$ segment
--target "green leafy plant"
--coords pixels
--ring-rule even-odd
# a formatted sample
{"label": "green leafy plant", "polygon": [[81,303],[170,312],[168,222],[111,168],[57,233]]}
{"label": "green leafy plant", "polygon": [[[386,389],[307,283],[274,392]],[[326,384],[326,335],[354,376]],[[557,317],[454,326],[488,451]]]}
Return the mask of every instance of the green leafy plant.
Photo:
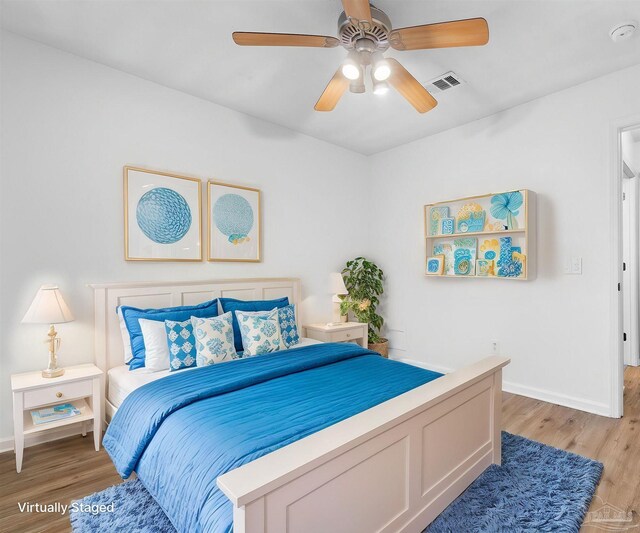
{"label": "green leafy plant", "polygon": [[359,322],[368,323],[368,334],[370,343],[377,343],[383,340],[380,336],[380,330],[384,322],[383,318],[376,313],[379,302],[379,298],[383,292],[383,271],[374,263],[363,257],[358,257],[347,262],[342,273],[346,287],[349,293],[341,303],[341,314],[346,315],[350,310]]}

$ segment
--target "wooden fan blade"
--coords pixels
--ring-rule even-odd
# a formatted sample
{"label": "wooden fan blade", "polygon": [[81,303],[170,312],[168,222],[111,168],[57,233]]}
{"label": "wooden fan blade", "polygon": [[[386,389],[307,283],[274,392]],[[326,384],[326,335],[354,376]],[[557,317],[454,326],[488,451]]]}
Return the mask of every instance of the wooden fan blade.
{"label": "wooden fan blade", "polygon": [[437,101],[433,97],[397,60],[390,58],[386,58],[391,68],[391,74],[387,81],[391,85],[420,113],[424,113],[432,109],[437,105]]}
{"label": "wooden fan blade", "polygon": [[317,111],[326,112],[333,110],[343,94],[349,86],[349,80],[342,74],[341,67],[334,75],[326,87],[323,93],[313,108]]}
{"label": "wooden fan blade", "polygon": [[489,39],[489,31],[487,21],[482,18],[471,19],[395,29],[389,35],[389,41],[392,47],[397,50],[412,50],[467,46],[477,46],[486,44]]}
{"label": "wooden fan blade", "polygon": [[340,41],[333,37],[314,35],[291,34],[277,33],[243,32],[234,32],[232,36],[235,43],[242,46],[285,46],[308,47],[319,47],[332,48],[338,46]]}
{"label": "wooden fan blade", "polygon": [[342,0],[343,6],[347,17],[361,21],[367,21],[372,24],[372,17],[369,0]]}

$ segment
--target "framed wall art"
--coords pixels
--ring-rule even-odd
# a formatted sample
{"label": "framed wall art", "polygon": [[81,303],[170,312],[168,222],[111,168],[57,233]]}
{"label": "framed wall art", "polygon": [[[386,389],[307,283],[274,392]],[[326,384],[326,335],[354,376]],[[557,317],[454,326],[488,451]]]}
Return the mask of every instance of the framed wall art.
{"label": "framed wall art", "polygon": [[124,166],[124,207],[125,257],[126,261],[202,261],[201,183],[199,179],[170,173],[140,168]]}
{"label": "framed wall art", "polygon": [[216,262],[261,262],[261,205],[261,194],[259,189],[244,187],[210,180],[207,187],[207,215],[209,236],[208,237],[208,260]]}
{"label": "framed wall art", "polygon": [[534,192],[525,189],[461,198],[424,205],[425,256],[427,261],[434,255],[444,254],[443,278],[490,278],[504,280],[535,280],[535,265],[536,229],[535,218],[536,196]]}

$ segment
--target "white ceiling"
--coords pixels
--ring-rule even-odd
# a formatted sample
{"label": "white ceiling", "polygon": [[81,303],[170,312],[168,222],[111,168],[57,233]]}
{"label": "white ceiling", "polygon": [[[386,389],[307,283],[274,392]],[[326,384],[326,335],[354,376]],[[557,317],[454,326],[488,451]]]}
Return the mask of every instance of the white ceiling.
{"label": "white ceiling", "polygon": [[440,104],[432,111],[421,116],[394,91],[384,96],[346,94],[333,113],[316,113],[313,105],[346,54],[340,47],[334,49],[237,47],[231,40],[232,30],[267,31],[334,35],[341,6],[340,0],[237,0],[229,1],[163,0],[3,0],[3,27],[38,41],[161,84],[365,154],[378,152],[494,113],[605,74],[640,62],[640,35],[615,45],[607,36],[612,25],[630,19],[640,20],[640,0],[375,0],[375,4],[389,15],[394,27],[399,27],[482,16],[488,20],[491,35],[489,45],[482,47],[403,52],[389,51],[422,83],[452,69],[468,83],[448,93],[434,94]]}

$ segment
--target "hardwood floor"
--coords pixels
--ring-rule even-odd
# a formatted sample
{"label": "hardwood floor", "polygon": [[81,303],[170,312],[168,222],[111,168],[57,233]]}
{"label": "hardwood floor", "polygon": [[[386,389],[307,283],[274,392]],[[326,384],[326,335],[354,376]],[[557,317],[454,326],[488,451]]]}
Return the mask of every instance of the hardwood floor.
{"label": "hardwood floor", "polygon": [[[505,394],[503,417],[504,430],[601,461],[605,466],[603,475],[590,509],[596,512],[605,502],[631,514],[633,522],[640,525],[640,368],[627,368],[625,375],[625,416],[619,420],[602,417],[515,395]],[[105,451],[94,452],[92,438],[77,436],[26,449],[22,473],[16,474],[13,451],[0,454],[0,531],[19,533],[42,532],[69,532],[69,516],[46,513],[19,513],[18,502],[49,504],[60,502],[68,505],[70,501],[104,489],[121,481]],[[603,530],[585,525],[582,530],[589,533]],[[640,531],[638,525],[633,531]]]}
{"label": "hardwood floor", "polygon": [[[637,526],[629,531],[640,531],[640,367],[627,367],[625,371],[624,416],[620,419],[607,418],[519,396],[506,394],[503,406],[503,427],[506,431],[603,462],[605,469],[589,510],[596,513],[605,503],[631,514],[631,523]],[[585,524],[581,531],[590,533],[604,530]],[[624,531],[620,528],[608,531]]]}

